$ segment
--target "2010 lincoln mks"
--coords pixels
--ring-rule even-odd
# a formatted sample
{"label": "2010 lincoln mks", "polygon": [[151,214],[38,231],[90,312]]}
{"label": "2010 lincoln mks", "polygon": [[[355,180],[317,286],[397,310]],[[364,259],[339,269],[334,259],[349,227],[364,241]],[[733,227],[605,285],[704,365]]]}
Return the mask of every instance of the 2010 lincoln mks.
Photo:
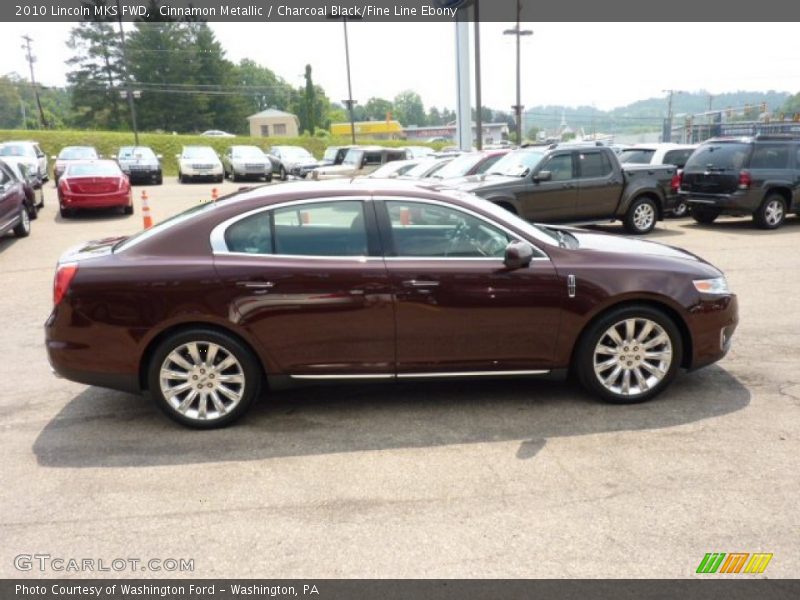
{"label": "2010 lincoln mks", "polygon": [[199,205],[134,236],[90,242],[61,257],[54,282],[54,308],[46,323],[46,347],[55,372],[73,381],[135,392],[149,391],[166,414],[185,425],[204,428],[226,425],[241,416],[266,385],[293,380],[383,380],[450,377],[501,377],[566,374],[571,368],[585,388],[602,399],[623,404],[647,400],[665,389],[681,369],[695,369],[719,360],[727,352],[737,321],[737,302],[720,270],[686,251],[656,243],[569,228],[534,226],[478,197],[440,187],[398,182],[367,181],[347,183],[300,182],[247,190],[213,203]]}

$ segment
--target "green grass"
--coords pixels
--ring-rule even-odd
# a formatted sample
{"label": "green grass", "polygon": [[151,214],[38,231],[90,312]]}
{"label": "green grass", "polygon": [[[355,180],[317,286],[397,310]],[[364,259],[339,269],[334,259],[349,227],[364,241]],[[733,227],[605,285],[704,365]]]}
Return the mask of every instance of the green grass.
{"label": "green grass", "polygon": [[[163,156],[162,164],[165,175],[177,175],[177,163],[175,157],[184,145],[210,145],[221,155],[229,145],[255,145],[263,149],[276,145],[294,145],[304,147],[316,157],[321,158],[326,147],[330,145],[347,145],[352,141],[346,136],[312,137],[308,136],[273,138],[239,136],[232,138],[193,135],[156,133],[139,133],[140,145],[149,146],[157,153]],[[12,140],[36,140],[48,157],[56,155],[64,146],[79,145],[93,145],[105,158],[115,154],[121,146],[132,145],[134,141],[133,133],[127,132],[84,130],[0,130],[0,142]],[[359,143],[395,147],[409,145],[426,145],[439,149],[443,144],[422,144],[416,141],[359,139]]]}

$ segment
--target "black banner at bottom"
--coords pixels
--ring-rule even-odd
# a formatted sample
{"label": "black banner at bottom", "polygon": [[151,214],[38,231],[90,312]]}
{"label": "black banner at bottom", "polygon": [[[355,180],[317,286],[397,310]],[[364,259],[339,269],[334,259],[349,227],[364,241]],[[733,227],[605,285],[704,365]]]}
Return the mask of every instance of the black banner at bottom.
{"label": "black banner at bottom", "polygon": [[533,599],[618,600],[632,599],[678,600],[779,600],[800,598],[800,580],[747,580],[730,578],[725,579],[665,580],[434,580],[233,580],[176,579],[172,580],[77,580],[73,579],[29,580],[0,580],[0,599],[5,600],[220,600],[258,598],[321,600],[525,600]]}

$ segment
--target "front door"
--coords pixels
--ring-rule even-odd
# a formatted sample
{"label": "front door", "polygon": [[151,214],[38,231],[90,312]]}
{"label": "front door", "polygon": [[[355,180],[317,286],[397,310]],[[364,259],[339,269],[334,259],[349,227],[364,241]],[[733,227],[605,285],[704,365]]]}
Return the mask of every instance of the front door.
{"label": "front door", "polygon": [[[573,154],[570,150],[550,155],[536,169],[533,175],[528,176],[530,180],[521,196],[520,208],[522,212],[520,216],[531,222],[544,222],[548,223],[571,222],[574,218],[578,194],[577,182],[573,162]],[[549,180],[538,180],[538,173],[549,172]]]}
{"label": "front door", "polygon": [[609,220],[614,215],[621,196],[624,184],[621,172],[615,172],[606,152],[598,149],[581,151],[577,155],[579,186],[575,217],[575,221],[589,221],[601,219]]}
{"label": "front door", "polygon": [[387,200],[375,203],[387,253],[386,264],[396,297],[397,367],[398,378],[415,374],[498,373],[550,369],[559,325],[562,294],[552,262],[540,251],[527,269],[507,270],[503,263],[504,249],[514,235],[478,215],[430,201]]}
{"label": "front door", "polygon": [[215,266],[225,285],[217,301],[224,303],[230,318],[259,341],[269,358],[269,370],[302,378],[319,378],[352,375],[368,377],[392,377],[394,365],[394,318],[390,283],[377,239],[372,202],[359,199],[296,202],[243,217],[229,225],[224,233],[224,249],[215,248]]}

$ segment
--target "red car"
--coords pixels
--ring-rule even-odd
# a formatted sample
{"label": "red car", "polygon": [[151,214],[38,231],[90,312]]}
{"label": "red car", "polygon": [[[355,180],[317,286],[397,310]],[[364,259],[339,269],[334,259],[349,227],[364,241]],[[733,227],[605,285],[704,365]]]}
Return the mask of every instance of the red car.
{"label": "red car", "polygon": [[686,251],[656,243],[570,228],[534,225],[475,195],[393,180],[363,180],[355,182],[305,182],[245,190],[214,203],[202,204],[131,237],[105,239],[75,248],[60,258],[54,285],[54,308],[46,323],[46,346],[52,368],[63,377],[83,383],[150,394],[170,417],[189,426],[206,428],[224,425],[242,415],[266,384],[273,390],[283,383],[479,377],[562,376],[571,368],[589,392],[610,402],[642,402],[665,390],[681,369],[693,370],[717,361],[728,351],[737,322],[737,300],[718,269]]}
{"label": "red car", "polygon": [[71,217],[77,209],[101,209],[119,207],[126,214],[133,214],[133,204],[129,179],[120,169],[116,162],[109,160],[95,160],[91,161],[76,161],[68,163],[58,181],[58,196],[61,217]]}

